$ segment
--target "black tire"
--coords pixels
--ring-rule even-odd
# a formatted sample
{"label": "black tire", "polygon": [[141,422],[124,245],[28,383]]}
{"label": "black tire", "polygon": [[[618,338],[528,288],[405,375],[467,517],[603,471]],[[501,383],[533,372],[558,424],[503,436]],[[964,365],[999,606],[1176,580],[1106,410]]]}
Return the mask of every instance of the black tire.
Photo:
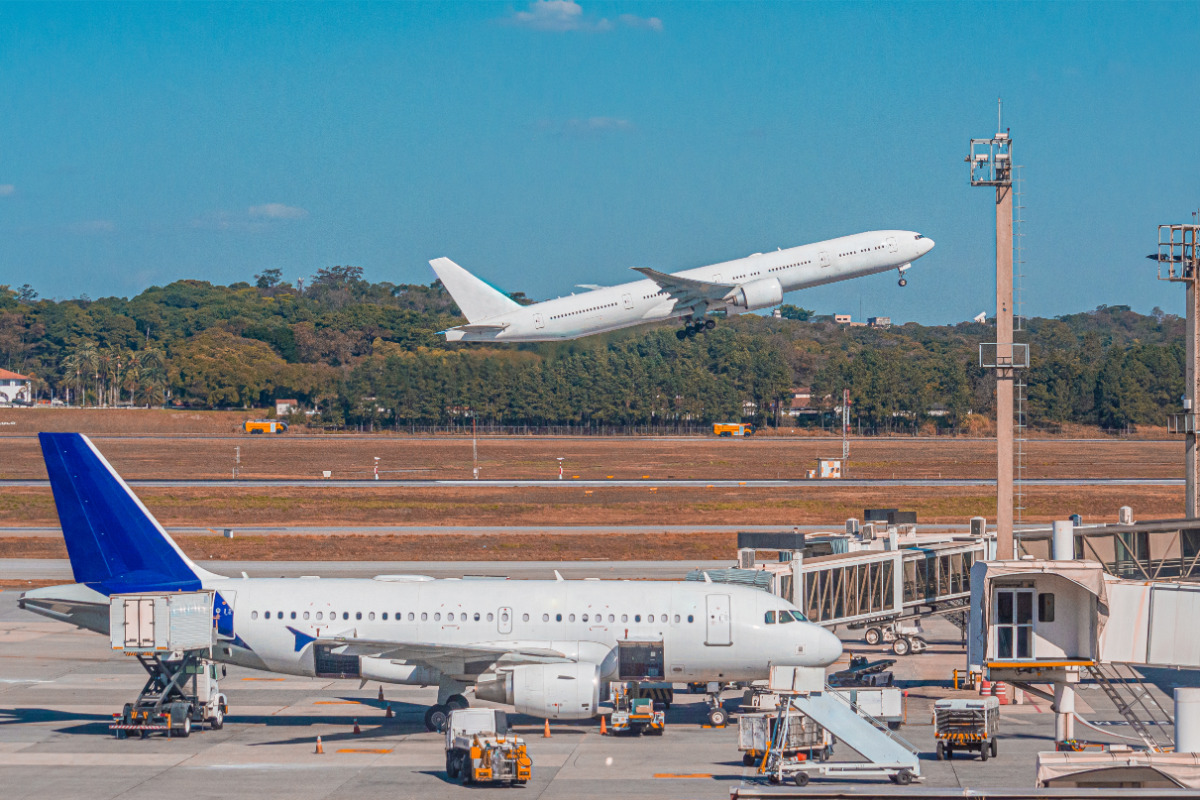
{"label": "black tire", "polygon": [[767,776],[768,782],[772,785],[777,785],[781,783],[780,777],[776,773],[772,773]]}
{"label": "black tire", "polygon": [[936,745],[936,760],[941,761],[945,760],[945,747],[943,741],[938,741]]}
{"label": "black tire", "polygon": [[987,761],[990,756],[989,748],[985,743],[979,748],[979,752],[981,761]]}
{"label": "black tire", "polygon": [[810,782],[810,775],[806,772],[797,772],[793,777],[793,781],[797,787],[804,787]]}
{"label": "black tire", "polygon": [[892,779],[895,784],[902,786],[907,786],[912,782],[914,775],[912,771],[907,769],[903,769],[896,775]]}
{"label": "black tire", "polygon": [[728,722],[728,713],[722,708],[717,707],[710,710],[708,716],[709,724],[715,727],[722,727]]}
{"label": "black tire", "polygon": [[693,338],[697,335],[697,330],[693,327],[689,327],[684,330],[684,336],[688,338]]}
{"label": "black tire", "polygon": [[998,757],[998,740],[992,739],[989,744],[990,752],[992,757]]}
{"label": "black tire", "polygon": [[224,713],[222,709],[218,707],[213,717],[212,717],[207,720],[209,728],[212,730],[220,730],[223,728],[224,720]]}
{"label": "black tire", "polygon": [[426,710],[424,717],[424,721],[428,730],[434,732],[444,732],[449,716],[449,709],[441,705],[435,705]]}
{"label": "black tire", "polygon": [[686,329],[681,329],[676,331],[677,340],[678,339],[682,341],[687,337],[687,333]]}
{"label": "black tire", "polygon": [[755,766],[757,762],[756,758],[753,754],[749,753],[744,753],[742,757],[742,765],[748,767]]}
{"label": "black tire", "polygon": [[880,629],[875,627],[871,627],[866,630],[864,637],[866,643],[873,646],[879,644],[882,640],[882,633]]}
{"label": "black tire", "polygon": [[898,282],[899,286],[904,288],[907,284],[907,280],[904,278],[900,278]]}
{"label": "black tire", "polygon": [[704,326],[706,330],[711,330],[716,327],[716,321],[711,319],[705,320]]}
{"label": "black tire", "polygon": [[901,637],[893,641],[891,649],[893,654],[900,656],[906,656],[911,650],[911,645],[908,639]]}
{"label": "black tire", "polygon": [[183,723],[172,733],[180,738],[187,738],[190,736],[192,725],[190,715],[184,717]]}
{"label": "black tire", "polygon": [[450,696],[444,705],[451,710],[469,708],[470,704],[466,697],[460,694],[456,694]]}
{"label": "black tire", "polygon": [[947,745],[945,749],[946,760],[953,760],[954,749],[952,745]]}

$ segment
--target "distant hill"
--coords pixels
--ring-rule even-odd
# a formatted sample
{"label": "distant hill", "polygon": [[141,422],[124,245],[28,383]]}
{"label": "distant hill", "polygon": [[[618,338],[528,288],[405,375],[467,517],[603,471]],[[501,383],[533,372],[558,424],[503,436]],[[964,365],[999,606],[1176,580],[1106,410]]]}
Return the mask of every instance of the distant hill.
{"label": "distant hill", "polygon": [[[366,283],[355,266],[320,270],[301,292],[270,269],[251,283],[220,286],[191,279],[148,289],[134,298],[39,300],[29,287],[0,286],[0,366],[34,377],[38,397],[69,398],[71,402],[229,408],[269,405],[274,398],[294,397],[320,413],[313,420],[328,424],[421,425],[454,423],[473,413],[479,422],[512,425],[652,425],[752,419],[765,426],[787,421],[794,386],[811,387],[813,413],[802,424],[827,422],[844,386],[851,390],[854,423],[866,431],[962,429],[971,413],[991,415],[994,380],[978,366],[978,343],[995,339],[992,326],[971,322],[948,326],[847,327],[789,305],[785,319],[749,315],[721,321],[716,330],[679,342],[671,325],[648,326],[572,342],[486,347],[445,343],[436,332],[464,321],[442,286]],[[1027,321],[1024,340],[1030,342],[1032,367],[1027,371],[1029,423],[1036,427],[1072,423],[1114,428],[1162,424],[1165,413],[1181,411],[1184,354],[1183,319],[1158,312],[1141,316],[1126,306],[1102,306],[1092,311]]]}

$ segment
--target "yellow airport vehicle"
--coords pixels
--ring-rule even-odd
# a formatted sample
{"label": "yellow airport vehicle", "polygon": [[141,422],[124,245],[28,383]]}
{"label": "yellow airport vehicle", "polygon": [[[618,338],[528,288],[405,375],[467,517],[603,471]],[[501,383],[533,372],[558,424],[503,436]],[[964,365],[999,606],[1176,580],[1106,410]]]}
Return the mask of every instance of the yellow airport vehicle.
{"label": "yellow airport vehicle", "polygon": [[754,426],[749,423],[714,423],[713,428],[713,433],[719,437],[749,436],[753,435],[755,431]]}
{"label": "yellow airport vehicle", "polygon": [[625,733],[636,735],[643,734],[661,736],[665,730],[665,707],[650,696],[642,696],[637,682],[619,683],[614,682],[610,686],[610,693],[614,708],[609,729],[612,734]]}
{"label": "yellow airport vehicle", "polygon": [[998,755],[997,739],[999,714],[999,701],[994,696],[976,699],[944,699],[934,702],[934,733],[936,741],[936,756],[938,760],[951,759],[955,750],[978,751],[981,760],[985,761]]}
{"label": "yellow airport vehicle", "polygon": [[464,784],[505,783],[521,786],[530,780],[532,773],[532,762],[527,752],[524,740],[509,733],[506,713],[494,709],[474,708],[457,708],[451,712],[446,727],[446,771],[449,778],[459,780]]}
{"label": "yellow airport vehicle", "polygon": [[243,425],[244,432],[252,434],[274,433],[281,434],[285,432],[288,428],[288,423],[278,420],[246,420]]}

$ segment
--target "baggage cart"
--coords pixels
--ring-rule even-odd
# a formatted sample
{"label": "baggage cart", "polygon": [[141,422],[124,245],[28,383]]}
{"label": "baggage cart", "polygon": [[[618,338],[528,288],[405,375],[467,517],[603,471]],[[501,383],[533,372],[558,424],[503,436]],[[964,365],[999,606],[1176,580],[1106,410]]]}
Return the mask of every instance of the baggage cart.
{"label": "baggage cart", "polygon": [[998,742],[999,700],[994,697],[944,699],[936,701],[934,708],[934,733],[936,741],[936,756],[938,760],[951,759],[955,750],[976,751],[983,762],[998,755]]}
{"label": "baggage cart", "polygon": [[781,749],[785,758],[827,761],[833,753],[833,737],[823,728],[812,720],[800,714],[785,715],[781,718],[777,713],[744,713],[738,715],[738,747],[742,754],[743,765],[750,766],[762,763],[769,750]]}

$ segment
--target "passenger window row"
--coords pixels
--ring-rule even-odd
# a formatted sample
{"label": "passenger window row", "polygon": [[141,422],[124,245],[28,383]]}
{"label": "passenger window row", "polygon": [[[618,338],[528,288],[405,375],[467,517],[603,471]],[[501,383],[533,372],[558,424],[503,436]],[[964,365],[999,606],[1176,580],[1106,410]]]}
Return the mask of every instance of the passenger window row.
{"label": "passenger window row", "polygon": [[551,316],[551,320],[562,318],[569,316],[601,310],[608,308],[617,306],[616,301],[605,305],[565,312],[561,314]]}
{"label": "passenger window row", "polygon": [[[446,612],[445,620],[449,622],[487,621],[492,622],[495,618],[493,613]],[[262,616],[264,620],[289,618],[295,621],[298,617],[297,612],[291,611],[286,618],[283,611],[263,611]],[[304,611],[299,614],[299,619],[324,621],[326,616],[324,611]],[[578,618],[583,622],[601,623],[605,621],[605,615],[598,613],[592,614],[584,613]],[[671,620],[668,614],[650,614],[645,616],[648,623],[660,622],[667,623]],[[395,612],[393,616],[394,621],[399,622],[404,620],[404,612]],[[336,611],[329,611],[327,620],[334,621],[339,617]],[[432,614],[433,621],[442,621],[443,615],[440,611]],[[566,622],[576,622],[576,614],[572,613],[566,615]],[[407,612],[407,621],[416,621],[416,612]],[[420,621],[428,621],[430,616],[428,612],[420,612]],[[376,612],[367,612],[366,619],[373,622],[376,618]],[[364,620],[363,612],[354,612],[354,620]],[[565,616],[561,613],[554,615],[554,621],[563,622]],[[382,612],[379,618],[383,621],[389,621],[389,612]],[[620,621],[624,623],[629,622],[629,614],[620,614]],[[642,614],[635,614],[632,619],[636,623],[642,623]],[[259,611],[253,610],[250,615],[251,620],[259,619]],[[351,617],[350,612],[342,612],[341,619],[348,621]],[[616,615],[609,613],[606,621],[612,623],[616,621]],[[550,613],[542,614],[542,622],[550,622]],[[686,616],[686,623],[694,623],[694,615],[690,614]],[[527,613],[522,613],[522,621],[529,622],[531,616]],[[674,623],[680,623],[682,619],[681,614],[674,614]],[[508,622],[508,612],[502,612],[501,617],[503,622]]]}

